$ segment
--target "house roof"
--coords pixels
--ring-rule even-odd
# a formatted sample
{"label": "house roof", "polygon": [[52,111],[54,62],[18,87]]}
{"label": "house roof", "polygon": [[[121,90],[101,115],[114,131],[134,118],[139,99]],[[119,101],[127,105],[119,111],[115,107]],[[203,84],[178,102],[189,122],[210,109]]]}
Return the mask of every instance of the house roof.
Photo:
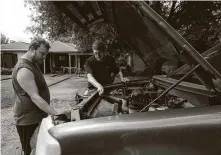
{"label": "house roof", "polygon": [[[78,52],[78,50],[74,44],[70,43],[65,43],[58,41],[56,41],[52,43],[49,52],[54,53],[74,53]],[[29,46],[29,44],[28,43],[20,42],[14,42],[16,43],[2,44],[1,47],[1,51],[6,52],[12,52],[27,51]]]}
{"label": "house roof", "polygon": [[1,51],[7,52],[14,51],[27,51],[29,46],[29,44],[28,43],[20,42],[14,42],[16,43],[2,44],[1,47]]}
{"label": "house roof", "polygon": [[56,41],[51,44],[51,48],[50,48],[49,52],[56,53],[65,53],[78,52],[78,50],[74,44],[69,43],[65,43],[58,41]]}

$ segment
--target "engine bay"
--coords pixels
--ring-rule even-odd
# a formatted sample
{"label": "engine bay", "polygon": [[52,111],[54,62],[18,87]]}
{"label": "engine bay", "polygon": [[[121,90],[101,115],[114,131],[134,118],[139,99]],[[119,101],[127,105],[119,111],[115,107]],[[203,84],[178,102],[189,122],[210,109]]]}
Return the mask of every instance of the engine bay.
{"label": "engine bay", "polygon": [[[105,91],[103,95],[99,96],[97,91],[93,91],[89,96],[82,96],[77,93],[75,97],[76,102],[76,106],[72,108],[69,112],[56,116],[52,116],[53,123],[56,125],[69,122],[108,116],[122,115],[140,112],[154,112],[165,110],[183,108],[190,108],[198,106],[205,106],[212,105],[212,103],[220,104],[220,101],[216,99],[216,95],[209,91],[201,85],[195,85],[191,83],[187,84],[185,82],[178,85],[176,89],[176,94],[172,91],[161,97],[157,101],[153,101],[162,94],[166,90],[168,86],[163,86],[161,82],[161,85],[158,78],[131,81],[128,83],[118,83],[111,85],[105,87]],[[191,92],[194,87],[195,90]],[[170,83],[166,82],[166,83],[167,85]],[[204,102],[201,102],[203,98]],[[190,99],[194,98],[195,100]]]}

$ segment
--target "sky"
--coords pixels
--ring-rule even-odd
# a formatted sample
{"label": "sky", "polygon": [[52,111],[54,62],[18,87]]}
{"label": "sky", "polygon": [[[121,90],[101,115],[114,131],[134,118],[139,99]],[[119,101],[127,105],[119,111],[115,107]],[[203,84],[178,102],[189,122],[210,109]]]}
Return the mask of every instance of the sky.
{"label": "sky", "polygon": [[24,7],[24,0],[0,0],[0,32],[6,35],[10,40],[26,42],[30,42],[30,37],[32,37],[32,34],[30,33],[27,34],[27,31],[25,34],[25,28],[31,24],[31,21],[29,17],[28,17],[31,13],[29,9],[26,7]]}

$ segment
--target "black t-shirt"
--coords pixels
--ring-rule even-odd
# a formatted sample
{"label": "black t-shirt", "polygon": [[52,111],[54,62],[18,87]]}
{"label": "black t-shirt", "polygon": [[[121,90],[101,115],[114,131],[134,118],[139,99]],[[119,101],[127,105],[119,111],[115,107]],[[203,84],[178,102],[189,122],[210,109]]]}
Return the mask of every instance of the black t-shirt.
{"label": "black t-shirt", "polygon": [[[111,56],[110,55],[106,55],[105,60],[101,62],[96,60],[97,59],[93,56],[89,57],[86,61],[85,64],[85,68],[86,72],[92,74],[92,75],[101,85],[112,84],[114,80],[114,77],[111,76],[111,73],[116,74],[119,72],[119,68],[116,63],[115,59]],[[88,89],[89,87],[91,89],[95,87],[90,83],[88,83]]]}

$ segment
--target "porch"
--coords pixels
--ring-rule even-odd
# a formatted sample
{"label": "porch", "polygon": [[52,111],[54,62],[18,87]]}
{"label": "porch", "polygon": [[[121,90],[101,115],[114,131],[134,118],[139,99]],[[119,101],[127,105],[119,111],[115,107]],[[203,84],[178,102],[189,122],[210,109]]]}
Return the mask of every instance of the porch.
{"label": "porch", "polygon": [[[84,53],[78,50],[74,44],[56,41],[51,44],[51,49],[50,47],[49,53],[43,63],[39,65],[39,67],[44,74],[77,74],[75,75],[83,74],[85,73],[84,68],[84,64],[86,59],[92,55],[92,52],[88,53]],[[2,45],[1,54],[1,67],[2,69],[6,69],[7,73],[11,75],[11,72],[15,65],[22,55],[26,53],[28,48],[29,44],[20,42],[18,42],[14,43],[6,44]],[[8,69],[9,70],[11,71],[8,73]]]}
{"label": "porch", "polygon": [[85,73],[84,68],[84,64],[87,58],[88,58],[93,54],[89,53],[56,53],[50,52],[44,61],[42,65],[39,66],[41,70],[42,70],[44,74],[52,73],[53,74],[83,74]]}

